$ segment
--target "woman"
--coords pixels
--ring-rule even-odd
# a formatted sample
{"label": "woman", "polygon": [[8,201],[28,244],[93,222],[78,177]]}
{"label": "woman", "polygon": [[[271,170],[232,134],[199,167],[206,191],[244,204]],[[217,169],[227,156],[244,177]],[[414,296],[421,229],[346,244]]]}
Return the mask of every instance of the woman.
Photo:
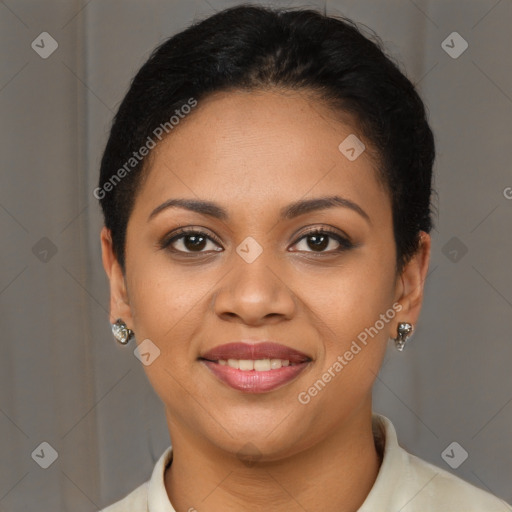
{"label": "woman", "polygon": [[117,113],[102,161],[100,181],[94,195],[101,201],[105,222],[101,235],[104,266],[110,282],[112,327],[115,338],[124,345],[134,338],[149,381],[163,402],[172,445],[159,457],[150,480],[104,511],[338,511],[494,511],[511,510],[502,500],[402,450],[390,419],[372,412],[372,388],[390,337],[402,351],[419,318],[430,254],[431,179],[435,150],[423,103],[409,80],[385,54],[380,44],[365,37],[351,20],[327,17],[311,10],[290,11],[241,6],[218,13],[165,41],[138,72]]}

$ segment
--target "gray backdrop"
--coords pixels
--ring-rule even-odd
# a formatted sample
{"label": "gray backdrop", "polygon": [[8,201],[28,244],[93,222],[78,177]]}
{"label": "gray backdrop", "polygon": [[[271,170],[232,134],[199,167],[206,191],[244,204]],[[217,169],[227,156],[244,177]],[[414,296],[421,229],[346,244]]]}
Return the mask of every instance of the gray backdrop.
{"label": "gray backdrop", "polygon": [[[1,351],[0,368],[0,511],[92,511],[120,498],[148,478],[155,460],[169,443],[163,409],[132,350],[114,343],[108,321],[108,288],[101,262],[99,236],[101,217],[92,191],[96,185],[100,158],[113,115],[132,77],[158,42],[198,19],[236,2],[216,0],[174,1],[97,0],[77,1],[4,0],[0,4],[2,66],[0,72],[1,149],[0,216],[1,239],[0,292]],[[375,387],[375,409],[393,420],[404,448],[512,502],[512,385],[511,376],[512,258],[512,145],[510,125],[512,117],[512,2],[508,0],[437,1],[419,0],[334,0],[327,3],[327,12],[344,14],[374,29],[402,64],[426,101],[437,143],[436,186],[439,192],[437,227],[433,234],[433,251],[422,315],[414,340],[402,355],[391,349]],[[453,470],[441,455],[452,442],[457,442],[451,462],[467,452],[469,458]],[[285,5],[325,7],[323,2],[273,2]]]}

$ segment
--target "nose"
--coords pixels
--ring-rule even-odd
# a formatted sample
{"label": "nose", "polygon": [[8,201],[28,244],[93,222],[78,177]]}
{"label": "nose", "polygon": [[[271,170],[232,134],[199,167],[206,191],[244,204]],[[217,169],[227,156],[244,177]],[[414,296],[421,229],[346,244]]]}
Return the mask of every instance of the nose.
{"label": "nose", "polygon": [[275,259],[272,265],[264,252],[254,261],[248,263],[236,253],[233,254],[233,263],[230,271],[220,283],[220,287],[214,294],[214,311],[222,320],[234,321],[254,326],[272,324],[291,319],[295,312],[297,303],[294,295],[292,283],[286,283],[286,277],[275,264]]}

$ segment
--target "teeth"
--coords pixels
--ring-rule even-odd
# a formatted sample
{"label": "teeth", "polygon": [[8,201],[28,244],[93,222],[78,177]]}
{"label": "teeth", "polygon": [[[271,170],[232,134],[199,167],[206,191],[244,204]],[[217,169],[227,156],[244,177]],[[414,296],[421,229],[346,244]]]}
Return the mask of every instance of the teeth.
{"label": "teeth", "polygon": [[[239,369],[245,371],[255,370],[256,371],[268,371],[285,367],[290,366],[290,362],[289,360],[273,359],[244,360],[231,359],[226,360],[219,360],[218,364],[222,365],[226,365],[236,369]],[[293,362],[291,365],[296,365]]]}
{"label": "teeth", "polygon": [[239,360],[239,369],[242,370],[246,371],[253,370],[255,361],[251,360]]}
{"label": "teeth", "polygon": [[271,364],[270,359],[264,359],[262,360],[255,360],[254,363],[254,370],[259,371],[269,371],[271,368]]}
{"label": "teeth", "polygon": [[278,369],[282,367],[283,366],[282,362],[283,363],[280,359],[271,359],[270,362],[270,368],[273,369]]}

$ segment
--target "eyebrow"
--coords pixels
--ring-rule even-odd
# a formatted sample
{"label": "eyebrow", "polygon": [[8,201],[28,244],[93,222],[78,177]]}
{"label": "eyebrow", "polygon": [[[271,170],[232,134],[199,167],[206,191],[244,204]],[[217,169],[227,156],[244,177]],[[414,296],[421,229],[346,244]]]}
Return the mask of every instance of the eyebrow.
{"label": "eyebrow", "polygon": [[[298,216],[315,211],[336,207],[343,207],[348,208],[356,212],[371,224],[370,217],[360,206],[349,199],[336,195],[296,201],[281,209],[280,214],[281,219],[292,219]],[[211,201],[180,198],[174,198],[166,201],[155,208],[150,214],[148,218],[148,222],[158,214],[163,211],[169,208],[178,207],[224,221],[228,220],[229,216],[228,212],[221,206]]]}

